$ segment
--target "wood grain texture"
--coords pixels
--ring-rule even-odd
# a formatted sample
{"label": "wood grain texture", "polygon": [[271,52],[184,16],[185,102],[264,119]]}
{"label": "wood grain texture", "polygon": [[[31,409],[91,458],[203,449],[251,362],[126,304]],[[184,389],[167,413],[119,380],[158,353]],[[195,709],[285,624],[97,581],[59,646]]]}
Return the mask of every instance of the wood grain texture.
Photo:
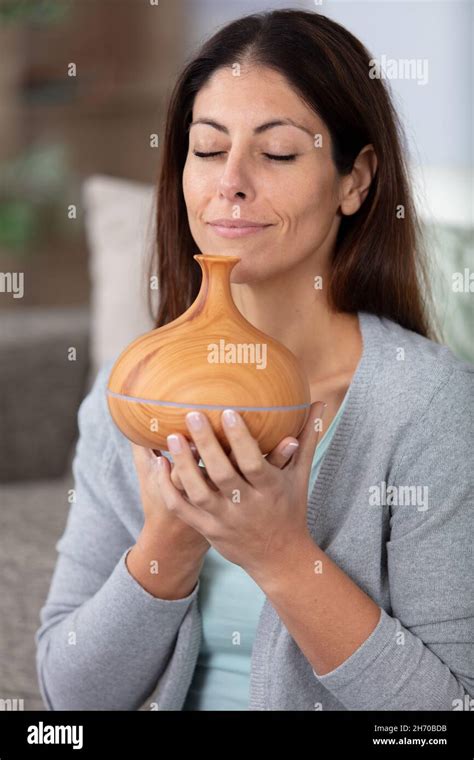
{"label": "wood grain texture", "polygon": [[[116,361],[109,378],[107,399],[112,417],[124,435],[134,442],[145,447],[167,450],[167,434],[179,432],[190,439],[185,420],[185,414],[198,408],[206,414],[221,444],[228,454],[230,448],[220,421],[222,410],[231,406],[239,411],[264,454],[270,452],[286,435],[298,436],[309,414],[310,390],[307,378],[297,359],[286,347],[253,326],[239,312],[232,298],[230,286],[230,272],[240,258],[232,256],[211,256],[199,254],[194,257],[202,268],[202,286],[194,303],[177,319],[138,338],[125,349]],[[279,409],[274,407],[300,407],[295,409]],[[253,407],[241,411],[239,407]]]}

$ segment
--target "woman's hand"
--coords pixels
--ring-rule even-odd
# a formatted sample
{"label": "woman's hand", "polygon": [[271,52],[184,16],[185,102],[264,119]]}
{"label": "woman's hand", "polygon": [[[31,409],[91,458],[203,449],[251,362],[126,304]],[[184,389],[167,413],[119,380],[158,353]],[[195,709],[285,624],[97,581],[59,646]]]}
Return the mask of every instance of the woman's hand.
{"label": "woman's hand", "polygon": [[[168,509],[160,491],[158,458],[162,453],[158,450],[152,450],[131,443],[133,456],[139,482],[141,499],[145,517],[144,531],[149,537],[158,532],[160,536],[167,535],[171,541],[178,541],[180,546],[188,548],[192,550],[196,549],[196,554],[205,553],[210,547],[208,540],[185,521],[173,510]],[[286,465],[298,443],[293,438],[285,438],[268,456],[266,461],[271,463],[276,467],[282,467]],[[198,465],[200,455],[194,443],[186,442],[189,450],[196,463],[200,474],[209,488],[213,491],[217,490],[207,473],[206,468]],[[172,485],[186,498],[186,494],[179,475],[179,469],[162,457],[165,461]],[[232,451],[230,457],[232,464],[239,469]],[[290,442],[290,450],[284,454],[283,449]]]}
{"label": "woman's hand", "polygon": [[[278,552],[290,541],[297,542],[309,536],[306,519],[308,482],[315,449],[320,433],[320,423],[325,404],[316,401],[311,407],[307,422],[299,438],[285,438],[267,458],[263,457],[257,442],[252,436],[240,415],[233,411],[235,425],[231,425],[232,415],[226,410],[222,416],[223,427],[232,449],[230,458],[225,454],[204,414],[193,412],[186,415],[188,429],[199,454],[206,467],[206,474],[201,472],[187,440],[181,433],[168,437],[168,443],[182,490],[172,481],[169,464],[163,456],[158,459],[160,465],[158,479],[160,492],[167,510],[201,535],[228,560],[241,566],[251,575],[263,572],[265,567],[278,561]],[[287,444],[294,444],[286,450]]]}
{"label": "woman's hand", "polygon": [[[162,496],[158,476],[158,456],[152,450],[131,443],[135,467],[139,482],[141,499],[145,518],[144,532],[150,537],[154,535],[167,536],[169,541],[196,552],[196,556],[203,554],[209,549],[210,544],[203,536],[183,521],[179,517],[168,510]],[[179,489],[182,487],[174,467],[172,467],[171,475],[174,486]],[[199,457],[196,450],[195,456]]]}

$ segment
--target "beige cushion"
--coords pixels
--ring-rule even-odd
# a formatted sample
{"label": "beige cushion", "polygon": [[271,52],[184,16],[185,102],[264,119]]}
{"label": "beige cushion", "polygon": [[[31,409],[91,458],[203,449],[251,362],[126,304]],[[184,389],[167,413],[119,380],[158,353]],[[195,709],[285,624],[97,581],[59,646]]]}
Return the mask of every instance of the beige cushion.
{"label": "beige cushion", "polygon": [[[83,183],[83,202],[86,214],[86,233],[90,250],[89,266],[91,281],[91,355],[93,376],[104,361],[114,357],[135,338],[154,327],[147,309],[147,289],[149,285],[146,276],[147,265],[153,248],[154,223],[154,188],[150,185],[94,174]],[[157,291],[152,292],[156,303]]]}

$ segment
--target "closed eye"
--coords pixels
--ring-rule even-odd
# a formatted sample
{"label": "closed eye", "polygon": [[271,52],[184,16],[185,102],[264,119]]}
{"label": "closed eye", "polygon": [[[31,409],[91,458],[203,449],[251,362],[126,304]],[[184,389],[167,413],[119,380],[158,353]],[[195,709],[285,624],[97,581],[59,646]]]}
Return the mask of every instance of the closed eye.
{"label": "closed eye", "polygon": [[[264,153],[263,155],[267,158],[271,160],[278,161],[291,161],[295,160],[297,154],[279,155]],[[205,159],[212,158],[216,156],[221,155],[225,151],[205,153],[203,152],[193,151],[193,154],[197,157]]]}
{"label": "closed eye", "polygon": [[263,155],[272,160],[279,161],[291,161],[295,160],[296,156],[296,154],[283,155],[276,155],[268,154],[264,153]]}

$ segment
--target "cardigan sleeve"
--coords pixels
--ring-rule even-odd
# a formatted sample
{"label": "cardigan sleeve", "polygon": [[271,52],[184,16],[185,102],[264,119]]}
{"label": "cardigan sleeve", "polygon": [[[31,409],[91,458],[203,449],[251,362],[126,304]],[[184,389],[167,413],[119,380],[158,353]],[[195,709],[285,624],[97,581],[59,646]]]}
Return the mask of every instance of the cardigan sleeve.
{"label": "cardigan sleeve", "polygon": [[469,709],[470,698],[474,697],[474,596],[472,580],[474,576],[473,546],[474,530],[474,367],[460,363],[434,395],[426,410],[412,425],[391,480],[399,497],[390,507],[390,537],[386,545],[391,607],[391,615],[383,608],[377,625],[370,635],[350,657],[332,671],[316,678],[350,710],[396,710],[445,711]]}
{"label": "cardigan sleeve", "polygon": [[188,597],[176,600],[162,600],[151,595],[135,580],[126,567],[125,558],[134,541],[114,510],[112,477],[119,465],[105,400],[106,368],[99,373],[92,390],[82,403],[78,413],[79,435],[73,465],[75,500],[71,505],[65,531],[56,546],[59,554],[46,601],[40,613],[41,624],[35,636],[37,671],[40,689],[46,707],[50,710],[133,710],[139,708],[159,684],[174,650],[180,646],[180,630],[199,589],[199,581]]}

